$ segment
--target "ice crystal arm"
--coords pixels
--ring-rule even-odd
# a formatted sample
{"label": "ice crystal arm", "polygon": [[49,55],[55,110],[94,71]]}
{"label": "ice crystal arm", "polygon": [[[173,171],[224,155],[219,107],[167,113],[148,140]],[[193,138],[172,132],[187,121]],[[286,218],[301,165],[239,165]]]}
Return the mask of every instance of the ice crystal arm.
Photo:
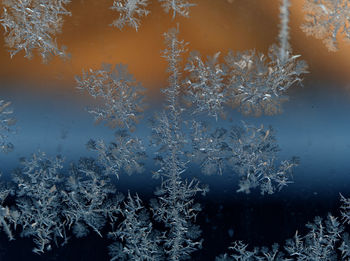
{"label": "ice crystal arm", "polygon": [[133,172],[142,173],[144,164],[142,162],[146,157],[145,149],[140,139],[131,137],[126,130],[120,130],[115,133],[116,140],[108,145],[105,144],[103,140],[98,141],[90,140],[87,145],[89,149],[97,152],[99,161],[105,168],[106,173],[116,175],[118,178],[120,171],[124,171],[129,174],[132,174]]}
{"label": "ice crystal arm", "polygon": [[2,17],[0,21],[5,30],[5,40],[10,49],[10,53],[11,57],[23,50],[25,53],[25,57],[30,58],[33,56],[33,50],[38,49],[44,62],[47,62],[50,57],[57,55],[62,57],[66,57],[65,48],[59,49],[54,38],[56,33],[59,33],[62,27],[63,20],[62,15],[71,15],[71,13],[65,9],[64,5],[68,4],[71,0],[7,0],[3,2],[4,6]]}
{"label": "ice crystal arm", "polygon": [[267,130],[262,126],[259,128],[244,124],[244,128],[234,127],[231,131],[231,144],[230,146],[232,154],[230,159],[233,169],[240,176],[240,180],[238,192],[242,192],[249,193],[251,189],[259,187],[262,194],[266,193],[271,194],[280,190],[289,183],[289,176],[292,172],[293,168],[298,165],[298,160],[295,158],[289,161],[286,160],[281,162],[279,166],[275,166],[275,163],[279,149],[274,136],[273,130],[271,127]]}
{"label": "ice crystal arm", "polygon": [[4,153],[9,152],[14,149],[13,148],[13,144],[7,141],[7,134],[13,132],[13,126],[16,122],[15,118],[13,116],[13,111],[11,107],[10,108],[11,102],[5,102],[4,100],[0,100],[0,151],[1,149]]}
{"label": "ice crystal arm", "polygon": [[304,7],[305,14],[305,23],[300,27],[308,36],[311,35],[318,39],[322,39],[329,51],[338,51],[337,36],[339,34],[344,34],[345,40],[350,40],[350,4],[348,0],[306,0]]}
{"label": "ice crystal arm", "polygon": [[[160,238],[154,233],[151,221],[149,219],[148,214],[137,194],[133,198],[129,192],[127,199],[122,208],[122,214],[124,219],[115,231],[109,233],[110,237],[121,241],[122,247],[122,251],[128,258],[128,260],[145,261],[153,261],[162,260],[162,254],[159,246]],[[110,247],[111,251],[109,252],[112,254],[116,252],[115,248],[119,246],[116,243]],[[112,260],[119,260],[120,256],[119,254],[115,256],[112,255]]]}
{"label": "ice crystal arm", "polygon": [[148,16],[149,12],[146,8],[148,4],[148,0],[114,0],[113,5],[111,9],[116,11],[119,12],[119,18],[113,21],[112,26],[115,26],[121,30],[122,29],[127,25],[134,28],[137,31],[140,25],[140,19],[144,16]]}
{"label": "ice crystal arm", "polygon": [[198,53],[192,52],[187,65],[184,71],[188,71],[191,75],[190,79],[187,81],[189,98],[191,102],[195,106],[194,113],[205,112],[212,116],[217,120],[219,115],[223,115],[223,104],[226,103],[226,90],[224,80],[225,75],[226,77],[226,72],[218,62],[219,53],[218,53],[212,57],[208,57],[207,61],[204,63]]}
{"label": "ice crystal arm", "polygon": [[79,166],[72,166],[69,177],[66,190],[62,192],[64,208],[62,212],[67,224],[68,228],[73,228],[73,232],[78,238],[86,236],[89,232],[89,228],[90,228],[102,237],[101,230],[105,225],[108,220],[114,221],[119,211],[119,204],[123,197],[120,193],[113,197],[116,193],[115,189],[110,184],[109,179],[101,174],[101,171],[92,159],[84,158],[79,161]]}
{"label": "ice crystal arm", "polygon": [[193,6],[195,6],[196,5],[192,3],[187,0],[157,0],[161,3],[163,8],[166,13],[172,12],[173,14],[173,20],[176,16],[176,14],[178,14],[185,17],[189,17],[189,9]]}
{"label": "ice crystal arm", "polygon": [[279,45],[280,50],[279,55],[281,61],[284,62],[288,59],[290,47],[289,44],[289,24],[288,26],[289,20],[289,11],[290,1],[288,0],[281,0],[282,2],[281,6],[280,7],[280,20],[281,20],[279,36]]}
{"label": "ice crystal arm", "polygon": [[62,208],[60,198],[60,192],[58,189],[62,181],[59,171],[62,169],[62,158],[58,157],[51,159],[47,157],[45,153],[40,152],[33,155],[31,159],[22,159],[23,168],[16,171],[13,179],[17,187],[16,193],[17,193],[16,207],[18,208],[19,214],[16,219],[17,224],[21,225],[22,228],[21,237],[32,237],[36,246],[32,251],[39,254],[52,249],[52,241],[57,242],[57,238],[65,238],[64,227],[61,217],[61,212]]}
{"label": "ice crystal arm", "polygon": [[75,77],[78,85],[77,88],[82,90],[86,90],[92,97],[102,99],[102,107],[89,109],[89,113],[93,114],[97,123],[101,121],[106,121],[106,124],[112,128],[114,128],[118,125],[122,127],[133,128],[135,123],[140,118],[143,108],[142,97],[141,93],[143,89],[139,83],[134,79],[132,75],[128,73],[127,66],[122,64],[118,64],[114,67],[108,64],[104,64],[100,70],[94,70],[91,69],[87,72],[83,72],[83,77]]}

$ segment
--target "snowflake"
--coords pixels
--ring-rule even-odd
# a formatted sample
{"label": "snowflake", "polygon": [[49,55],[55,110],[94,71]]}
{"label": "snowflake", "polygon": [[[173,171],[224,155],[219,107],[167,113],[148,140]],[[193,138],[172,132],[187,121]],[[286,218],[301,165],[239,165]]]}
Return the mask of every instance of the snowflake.
{"label": "snowflake", "polygon": [[206,112],[217,120],[219,115],[223,113],[223,105],[226,101],[226,90],[224,82],[224,78],[226,74],[225,70],[222,67],[217,61],[218,57],[220,53],[218,53],[212,57],[208,57],[206,63],[203,62],[198,53],[193,52],[189,59],[189,63],[184,70],[192,74],[187,83],[191,103],[196,105],[194,113],[202,112]]}
{"label": "snowflake", "polygon": [[338,51],[337,37],[338,33],[344,34],[346,40],[350,40],[350,33],[349,29],[350,19],[350,4],[348,0],[306,0],[304,7],[306,14],[305,18],[306,22],[300,27],[308,36],[312,35],[318,39],[322,39],[329,51]]}
{"label": "snowflake", "polygon": [[238,192],[244,192],[249,193],[251,189],[259,186],[262,194],[266,193],[271,194],[285,186],[290,182],[288,178],[294,167],[298,165],[298,161],[296,157],[289,161],[282,161],[278,168],[275,167],[275,163],[279,149],[274,136],[272,128],[264,130],[263,126],[258,128],[244,124],[244,128],[236,127],[232,128],[230,136],[231,136],[231,146],[230,146],[232,155],[230,160],[234,170],[240,175],[240,182]]}
{"label": "snowflake", "polygon": [[162,6],[167,14],[170,11],[174,12],[173,13],[173,19],[175,18],[176,14],[178,14],[185,17],[189,17],[189,11],[190,7],[195,6],[195,4],[188,2],[190,1],[184,0],[157,0],[162,3]]}
{"label": "snowflake", "polygon": [[230,149],[226,141],[227,134],[227,130],[223,128],[218,128],[212,133],[208,133],[209,129],[206,124],[194,121],[192,125],[192,145],[193,149],[192,156],[195,161],[199,162],[203,173],[209,175],[216,173],[222,175],[226,165],[226,162],[229,157],[230,153]]}
{"label": "snowflake", "polygon": [[15,118],[12,117],[13,111],[10,107],[11,103],[12,102],[5,102],[4,100],[0,100],[0,149],[5,152],[9,152],[9,151],[13,150],[13,144],[7,141],[8,136],[6,135],[9,133],[13,133],[14,131],[12,127],[16,122]]}
{"label": "snowflake", "polygon": [[137,138],[133,138],[129,136],[125,130],[120,130],[115,133],[116,141],[109,144],[109,146],[106,145],[103,140],[98,141],[90,140],[87,145],[89,149],[98,152],[98,157],[100,162],[105,168],[107,174],[113,174],[119,177],[120,170],[123,170],[130,175],[134,172],[141,173],[143,170],[143,163],[140,161],[146,158],[145,148],[144,148],[141,140]]}
{"label": "snowflake", "polygon": [[108,126],[115,129],[116,125],[133,129],[135,123],[140,117],[141,111],[143,110],[142,97],[141,93],[143,89],[141,85],[134,79],[132,75],[128,73],[126,65],[118,64],[113,68],[108,64],[103,64],[102,69],[94,71],[90,68],[89,72],[84,72],[82,77],[77,76],[76,80],[78,84],[78,89],[87,90],[90,95],[95,98],[101,98],[104,105],[99,108],[95,108],[89,109],[89,113],[93,114],[97,123],[104,120]]}
{"label": "snowflake", "polygon": [[6,36],[5,40],[10,49],[10,55],[12,57],[23,49],[25,52],[25,57],[30,58],[33,56],[33,49],[37,48],[41,55],[44,62],[47,62],[50,57],[56,55],[63,57],[66,57],[65,48],[59,49],[54,38],[55,34],[61,31],[63,21],[61,15],[70,15],[72,14],[63,7],[71,1],[69,0],[7,0],[3,2],[4,6],[2,18],[0,21],[4,27]]}
{"label": "snowflake", "polygon": [[33,154],[31,159],[22,159],[23,168],[16,171],[13,180],[17,186],[16,195],[16,205],[19,213],[14,221],[22,227],[21,237],[34,237],[34,242],[36,246],[32,251],[39,254],[52,249],[51,242],[53,241],[57,243],[57,238],[65,238],[65,233],[63,221],[61,217],[62,206],[61,205],[59,188],[63,181],[59,172],[63,167],[63,159],[59,157],[52,159],[48,158],[45,153],[40,152],[36,154]]}
{"label": "snowflake", "polygon": [[135,260],[140,261],[147,260],[151,261],[162,260],[161,255],[161,250],[159,246],[160,239],[153,229],[152,223],[149,218],[148,212],[144,207],[141,200],[136,193],[134,198],[128,193],[127,201],[124,202],[124,206],[122,209],[123,220],[115,231],[109,233],[109,237],[116,239],[120,239],[121,242],[116,242],[109,246],[110,254],[112,257],[111,261],[116,260]]}
{"label": "snowflake", "polygon": [[123,29],[127,23],[130,27],[134,27],[137,31],[140,25],[140,18],[149,14],[149,12],[146,8],[148,4],[148,0],[114,0],[113,5],[110,9],[115,10],[120,13],[119,14],[119,18],[114,21],[113,20],[112,26],[115,26],[119,28],[119,29]]}
{"label": "snowflake", "polygon": [[66,188],[62,193],[62,200],[64,207],[62,214],[69,229],[73,226],[73,232],[78,238],[86,236],[89,232],[88,227],[92,228],[96,233],[102,237],[101,231],[108,219],[112,221],[116,220],[116,214],[120,212],[119,207],[119,203],[123,200],[123,196],[120,194],[116,194],[114,187],[110,184],[110,180],[105,176],[101,175],[101,171],[92,159],[82,158],[79,162],[78,166],[73,165],[71,169]]}
{"label": "snowflake", "polygon": [[295,84],[301,84],[302,80],[302,74],[306,73],[307,66],[305,62],[297,60],[300,55],[289,56],[283,63],[279,58],[279,48],[275,45],[270,48],[269,53],[270,61],[267,61],[265,55],[251,51],[247,51],[243,53],[238,53],[235,55],[231,52],[227,55],[225,59],[230,71],[229,87],[230,91],[230,102],[235,108],[237,105],[244,115],[253,115],[258,116],[263,113],[267,115],[273,115],[281,112],[281,106],[283,102],[287,100],[286,91]]}

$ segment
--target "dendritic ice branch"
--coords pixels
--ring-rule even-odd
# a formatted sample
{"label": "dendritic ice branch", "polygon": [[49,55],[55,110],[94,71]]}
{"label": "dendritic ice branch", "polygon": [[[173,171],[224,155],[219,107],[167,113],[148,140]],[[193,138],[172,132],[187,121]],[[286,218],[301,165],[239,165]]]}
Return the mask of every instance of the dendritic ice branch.
{"label": "dendritic ice branch", "polygon": [[120,208],[124,219],[114,231],[109,233],[110,237],[118,241],[109,246],[110,254],[112,257],[111,261],[118,260],[154,261],[163,260],[162,255],[162,251],[160,247],[160,236],[154,231],[152,223],[149,218],[149,214],[142,204],[141,200],[138,196],[132,197],[129,193],[123,207]]}
{"label": "dendritic ice branch", "polygon": [[157,124],[152,128],[152,132],[155,143],[159,148],[156,159],[160,165],[160,169],[154,173],[156,177],[161,177],[162,181],[160,187],[156,190],[155,194],[158,198],[153,200],[151,204],[153,215],[156,221],[161,222],[167,229],[163,236],[162,242],[166,260],[181,260],[190,258],[190,254],[196,250],[201,246],[201,240],[197,240],[200,235],[200,229],[192,223],[195,219],[197,214],[200,210],[199,204],[194,204],[194,197],[199,192],[206,193],[208,189],[199,185],[199,182],[193,179],[189,182],[181,177],[186,170],[187,160],[183,150],[186,141],[184,132],[182,130],[182,123],[181,118],[183,110],[178,103],[181,80],[181,75],[179,71],[179,62],[181,59],[181,54],[185,51],[183,41],[178,40],[178,30],[173,29],[164,35],[167,48],[163,53],[169,64],[168,71],[170,74],[169,81],[169,85],[164,91],[168,102],[167,106],[168,110],[159,115]]}
{"label": "dendritic ice branch", "polygon": [[[0,185],[0,226],[4,231],[7,235],[10,241],[15,239],[14,238],[11,227],[11,223],[17,224],[13,221],[17,219],[18,213],[16,210],[11,209],[7,206],[4,205],[5,200],[7,200],[9,196],[14,194],[14,190],[3,182],[1,182]],[[1,172],[0,175],[1,177]]]}
{"label": "dendritic ice branch", "polygon": [[13,145],[13,144],[7,141],[9,132],[10,133],[14,133],[13,126],[16,122],[15,118],[13,116],[13,111],[11,107],[10,108],[11,102],[5,102],[4,100],[0,100],[0,150],[1,150],[6,153],[12,151],[14,146]]}
{"label": "dendritic ice branch", "polygon": [[192,3],[187,0],[158,0],[162,5],[166,13],[172,12],[173,14],[173,20],[176,16],[176,14],[178,14],[185,17],[189,17],[189,9],[194,6],[197,5]]}
{"label": "dendritic ice branch", "polygon": [[102,105],[101,107],[89,109],[89,113],[94,115],[96,122],[105,121],[108,126],[114,128],[118,125],[122,127],[126,127],[132,129],[134,128],[134,123],[140,118],[143,108],[142,95],[143,87],[134,79],[133,75],[129,74],[126,65],[118,64],[113,67],[108,64],[103,64],[101,69],[95,71],[91,69],[87,72],[83,72],[83,77],[76,76],[77,88],[82,90],[86,90],[92,97],[101,99]]}
{"label": "dendritic ice branch", "polygon": [[213,116],[217,120],[220,115],[223,115],[224,110],[223,106],[227,101],[226,99],[227,95],[226,93],[227,89],[224,80],[226,73],[223,67],[218,61],[219,53],[216,54],[212,57],[208,57],[207,61],[204,63],[198,53],[192,52],[188,61],[185,71],[188,71],[191,75],[187,82],[188,94],[191,103],[195,106],[194,113],[206,112],[209,116]]}
{"label": "dendritic ice branch", "polygon": [[70,175],[67,181],[66,189],[62,191],[62,199],[63,209],[62,214],[69,229],[73,227],[73,232],[78,239],[85,236],[90,233],[88,228],[90,228],[102,237],[101,230],[105,225],[107,221],[115,221],[118,213],[120,212],[119,207],[120,203],[123,199],[122,194],[117,194],[115,188],[110,184],[110,180],[106,176],[102,175],[102,172],[93,159],[86,158],[82,158],[77,166],[73,165],[71,168]]}
{"label": "dendritic ice branch", "polygon": [[341,198],[340,198],[342,203],[341,208],[341,213],[342,219],[344,223],[350,224],[350,200],[349,198],[345,198],[344,196],[340,194]]}
{"label": "dendritic ice branch", "polygon": [[90,140],[87,145],[88,149],[92,150],[97,152],[99,161],[105,168],[106,174],[110,174],[115,175],[119,178],[120,171],[124,171],[129,175],[135,172],[140,174],[143,170],[143,161],[146,157],[145,149],[141,140],[137,138],[134,138],[129,135],[126,130],[120,130],[115,133],[115,137],[116,141],[112,142],[107,146],[103,140],[96,141]]}
{"label": "dendritic ice branch", "polygon": [[306,0],[304,7],[305,14],[305,23],[300,27],[308,36],[312,35],[318,39],[322,39],[329,51],[338,51],[337,36],[339,34],[343,34],[346,40],[350,41],[350,2],[347,0]]}
{"label": "dendritic ice branch", "polygon": [[140,25],[140,20],[143,16],[147,16],[150,13],[146,8],[148,4],[148,0],[114,0],[113,5],[111,9],[116,11],[119,12],[119,18],[113,21],[112,26],[115,26],[121,30],[127,25],[134,28],[137,31]]}
{"label": "dendritic ice branch", "polygon": [[69,0],[6,0],[2,2],[4,6],[2,17],[0,21],[5,30],[5,40],[10,50],[11,57],[24,49],[25,57],[30,58],[33,56],[33,50],[37,48],[44,62],[47,62],[50,57],[56,55],[62,57],[67,57],[64,46],[59,50],[54,36],[61,31],[63,21],[62,16],[72,14],[63,7],[71,1]]}
{"label": "dendritic ice branch", "polygon": [[262,125],[260,128],[249,126],[245,124],[244,128],[236,127],[232,128],[230,135],[231,140],[230,145],[232,155],[230,160],[234,170],[240,176],[240,180],[238,192],[242,192],[249,193],[251,189],[259,187],[262,194],[266,193],[271,194],[290,183],[289,177],[292,172],[294,167],[298,165],[298,159],[293,157],[291,161],[286,160],[281,162],[279,166],[276,166],[277,153],[279,150],[272,128],[265,130]]}
{"label": "dendritic ice branch", "polygon": [[33,240],[36,246],[32,251],[39,254],[52,249],[52,240],[57,244],[57,239],[61,238],[65,239],[65,233],[64,226],[61,214],[62,210],[59,187],[62,185],[62,178],[59,172],[63,167],[63,159],[59,157],[52,159],[48,158],[45,153],[40,152],[32,155],[32,158],[22,160],[23,169],[16,169],[13,179],[14,183],[17,185],[16,192],[17,199],[16,204],[19,213],[15,221],[17,225],[20,225],[22,230],[21,237],[34,237]]}

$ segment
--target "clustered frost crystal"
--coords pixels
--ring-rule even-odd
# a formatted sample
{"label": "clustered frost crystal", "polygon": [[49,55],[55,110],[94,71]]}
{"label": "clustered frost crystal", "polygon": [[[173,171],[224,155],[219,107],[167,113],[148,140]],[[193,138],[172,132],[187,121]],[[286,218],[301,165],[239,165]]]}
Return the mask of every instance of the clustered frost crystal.
{"label": "clustered frost crystal", "polygon": [[308,36],[312,35],[318,39],[322,39],[329,51],[337,51],[338,49],[337,37],[340,33],[346,40],[350,41],[350,4],[348,0],[306,0],[304,7],[305,14],[305,23],[300,27]]}
{"label": "clustered frost crystal", "polygon": [[112,142],[107,146],[103,140],[96,141],[90,140],[87,145],[88,149],[92,150],[97,152],[99,161],[104,167],[107,174],[115,175],[119,178],[120,171],[124,171],[130,175],[135,172],[140,174],[144,170],[142,161],[146,158],[146,154],[145,149],[141,140],[137,138],[134,138],[129,135],[126,130],[120,130],[115,133],[115,142]]}
{"label": "clustered frost crystal", "polygon": [[100,99],[102,103],[100,107],[92,108],[88,110],[94,117],[97,124],[104,120],[109,127],[114,128],[117,126],[124,127],[132,129],[134,125],[138,120],[143,109],[142,97],[141,93],[144,89],[142,87],[127,70],[127,66],[122,64],[118,64],[113,67],[109,64],[103,64],[101,70],[94,70],[90,69],[88,72],[84,72],[82,77],[76,76],[77,88],[81,90],[86,90],[90,95],[96,99]]}
{"label": "clustered frost crystal", "polygon": [[176,14],[178,14],[184,17],[189,17],[189,11],[191,7],[195,6],[196,5],[187,0],[158,0],[162,5],[166,13],[172,12],[173,14],[173,18],[177,17],[176,16]]}
{"label": "clustered frost crystal", "polygon": [[[202,246],[201,229],[194,223],[202,207],[194,200],[198,193],[204,194],[209,190],[196,179],[185,179],[184,176],[191,162],[198,162],[204,174],[222,174],[228,169],[238,174],[240,179],[238,192],[249,193],[251,189],[259,187],[262,194],[272,194],[288,184],[291,171],[297,164],[296,158],[276,165],[278,148],[272,128],[256,127],[243,123],[243,127],[233,127],[229,130],[219,126],[210,133],[209,124],[195,119],[190,126],[191,135],[188,139],[186,110],[181,103],[182,93],[194,106],[188,110],[191,116],[204,112],[218,120],[219,116],[224,116],[224,105],[238,106],[243,113],[248,115],[273,114],[279,112],[287,90],[295,84],[300,84],[307,67],[305,62],[298,60],[299,55],[292,55],[289,43],[289,0],[282,0],[280,11],[280,23],[279,44],[271,46],[268,58],[253,51],[235,54],[230,52],[221,64],[219,52],[203,61],[199,53],[192,52],[184,69],[180,65],[188,43],[178,39],[179,29],[172,29],[164,34],[166,47],[162,55],[168,61],[169,86],[163,90],[167,101],[164,111],[158,114],[152,128],[152,144],[157,147],[155,160],[161,166],[153,175],[162,179],[150,204],[144,204],[137,194],[133,197],[129,191],[126,199],[116,190],[110,179],[110,173],[119,177],[121,172],[142,172],[146,151],[140,139],[132,137],[128,132],[133,130],[143,108],[142,87],[121,63],[114,66],[104,64],[100,70],[84,72],[82,77],[76,77],[78,89],[85,90],[93,97],[102,100],[101,107],[89,109],[97,122],[104,121],[113,129],[118,126],[124,128],[116,132],[114,142],[107,144],[102,140],[90,140],[86,147],[98,153],[98,160],[82,157],[77,164],[72,164],[67,175],[63,175],[63,161],[62,157],[50,158],[40,151],[28,159],[22,159],[22,167],[15,171],[13,177],[14,189],[0,186],[0,225],[10,240],[14,239],[13,231],[20,230],[23,237],[32,237],[35,245],[34,252],[40,254],[68,241],[67,232],[71,231],[78,238],[87,236],[91,230],[102,237],[107,222],[113,227],[108,236],[116,241],[109,246],[111,260],[183,260],[191,258],[191,254]],[[296,233],[294,238],[287,241],[282,251],[276,243],[270,249],[265,247],[248,250],[248,245],[236,240],[230,249],[232,253],[220,256],[216,260],[334,260],[338,257],[350,260],[350,241],[342,226],[335,216],[329,215],[325,221],[318,217],[307,225],[308,232],[304,237]],[[62,20],[61,15],[71,14],[62,7],[70,0],[6,0],[2,22],[8,33],[7,43],[15,49],[12,55],[23,49],[29,57],[34,49],[38,47],[45,61],[50,55],[62,55],[51,36],[61,27]],[[148,14],[147,0],[115,0],[112,9],[120,12],[120,16],[113,24],[121,29],[126,25],[139,29],[140,18]],[[172,12],[187,17],[193,4],[185,0],[159,0],[166,12]],[[9,132],[14,121],[8,102],[0,101],[0,133]],[[350,223],[350,199],[341,196],[343,223]],[[15,196],[15,205],[9,208],[7,200]],[[6,148],[5,136],[0,136],[2,149]],[[22,38],[29,42],[21,43]],[[190,146],[192,151],[185,151]]]}
{"label": "clustered frost crystal", "polygon": [[25,53],[25,57],[30,58],[33,56],[33,50],[37,49],[41,56],[43,61],[47,62],[50,57],[53,56],[67,57],[65,51],[65,47],[59,48],[55,39],[55,35],[61,31],[63,21],[62,16],[65,15],[71,15],[71,13],[65,9],[65,5],[69,4],[71,0],[7,0],[3,1],[4,7],[2,17],[0,21],[5,30],[5,40],[10,50],[11,57],[23,50]]}
{"label": "clustered frost crystal", "polygon": [[[309,232],[304,236],[300,236],[297,231],[293,239],[287,239],[284,249],[280,249],[278,244],[274,244],[270,249],[266,247],[256,247],[252,250],[248,250],[248,245],[240,241],[235,241],[230,248],[230,254],[227,253],[216,258],[216,261],[235,261],[233,260],[256,261],[260,260],[268,261],[277,260],[281,261],[294,260],[302,261],[313,260],[341,260],[336,257],[338,257],[342,260],[348,260],[349,256],[349,249],[345,249],[349,246],[348,235],[344,232],[344,228],[337,219],[337,218],[329,214],[325,221],[318,217],[315,218],[313,223],[308,223],[306,226]],[[340,255],[338,256],[338,248],[340,251]]]}
{"label": "clustered frost crystal", "polygon": [[148,0],[114,0],[113,5],[111,8],[113,10],[119,12],[119,18],[113,21],[114,22],[110,25],[117,27],[121,30],[122,29],[127,25],[134,28],[137,32],[140,26],[140,20],[143,16],[147,16],[150,13],[146,8],[148,4]]}

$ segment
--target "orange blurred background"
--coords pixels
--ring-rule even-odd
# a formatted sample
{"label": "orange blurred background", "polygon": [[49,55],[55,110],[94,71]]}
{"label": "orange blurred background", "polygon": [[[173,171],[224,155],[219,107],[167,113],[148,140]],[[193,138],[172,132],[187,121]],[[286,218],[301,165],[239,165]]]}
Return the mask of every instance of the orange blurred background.
{"label": "orange blurred background", "polygon": [[[164,48],[162,34],[179,23],[180,31],[180,37],[189,43],[188,50],[198,50],[204,55],[213,54],[219,51],[224,54],[230,49],[234,51],[243,51],[249,49],[255,49],[266,53],[269,46],[277,40],[279,20],[278,16],[280,0],[196,0],[197,6],[191,8],[190,18],[177,17],[173,20],[171,15],[164,13],[157,0],[150,0],[149,8],[151,12],[148,16],[142,19],[142,24],[138,32],[131,28],[126,27],[123,31],[108,25],[118,17],[118,13],[108,8],[112,5],[113,0],[74,0],[67,7],[72,13],[71,17],[64,17],[63,33],[57,35],[57,44],[67,46],[72,58],[66,62],[56,57],[47,64],[43,64],[39,55],[35,52],[32,60],[25,59],[23,51],[11,59],[4,41],[4,37],[0,37],[0,78],[8,82],[20,81],[48,88],[48,82],[61,88],[75,89],[74,75],[81,74],[82,69],[99,68],[102,62],[111,63],[125,63],[129,65],[129,70],[149,91],[157,93],[167,82],[166,63],[160,56],[160,52]],[[318,83],[329,82],[336,82],[345,85],[350,81],[350,45],[340,40],[340,51],[333,53],[328,51],[321,41],[311,37],[307,37],[300,29],[304,15],[302,10],[303,0],[293,0],[291,8],[291,43],[295,54],[301,54],[308,63],[311,74],[306,76],[307,80],[312,80]],[[1,28],[2,36],[5,31]]]}

